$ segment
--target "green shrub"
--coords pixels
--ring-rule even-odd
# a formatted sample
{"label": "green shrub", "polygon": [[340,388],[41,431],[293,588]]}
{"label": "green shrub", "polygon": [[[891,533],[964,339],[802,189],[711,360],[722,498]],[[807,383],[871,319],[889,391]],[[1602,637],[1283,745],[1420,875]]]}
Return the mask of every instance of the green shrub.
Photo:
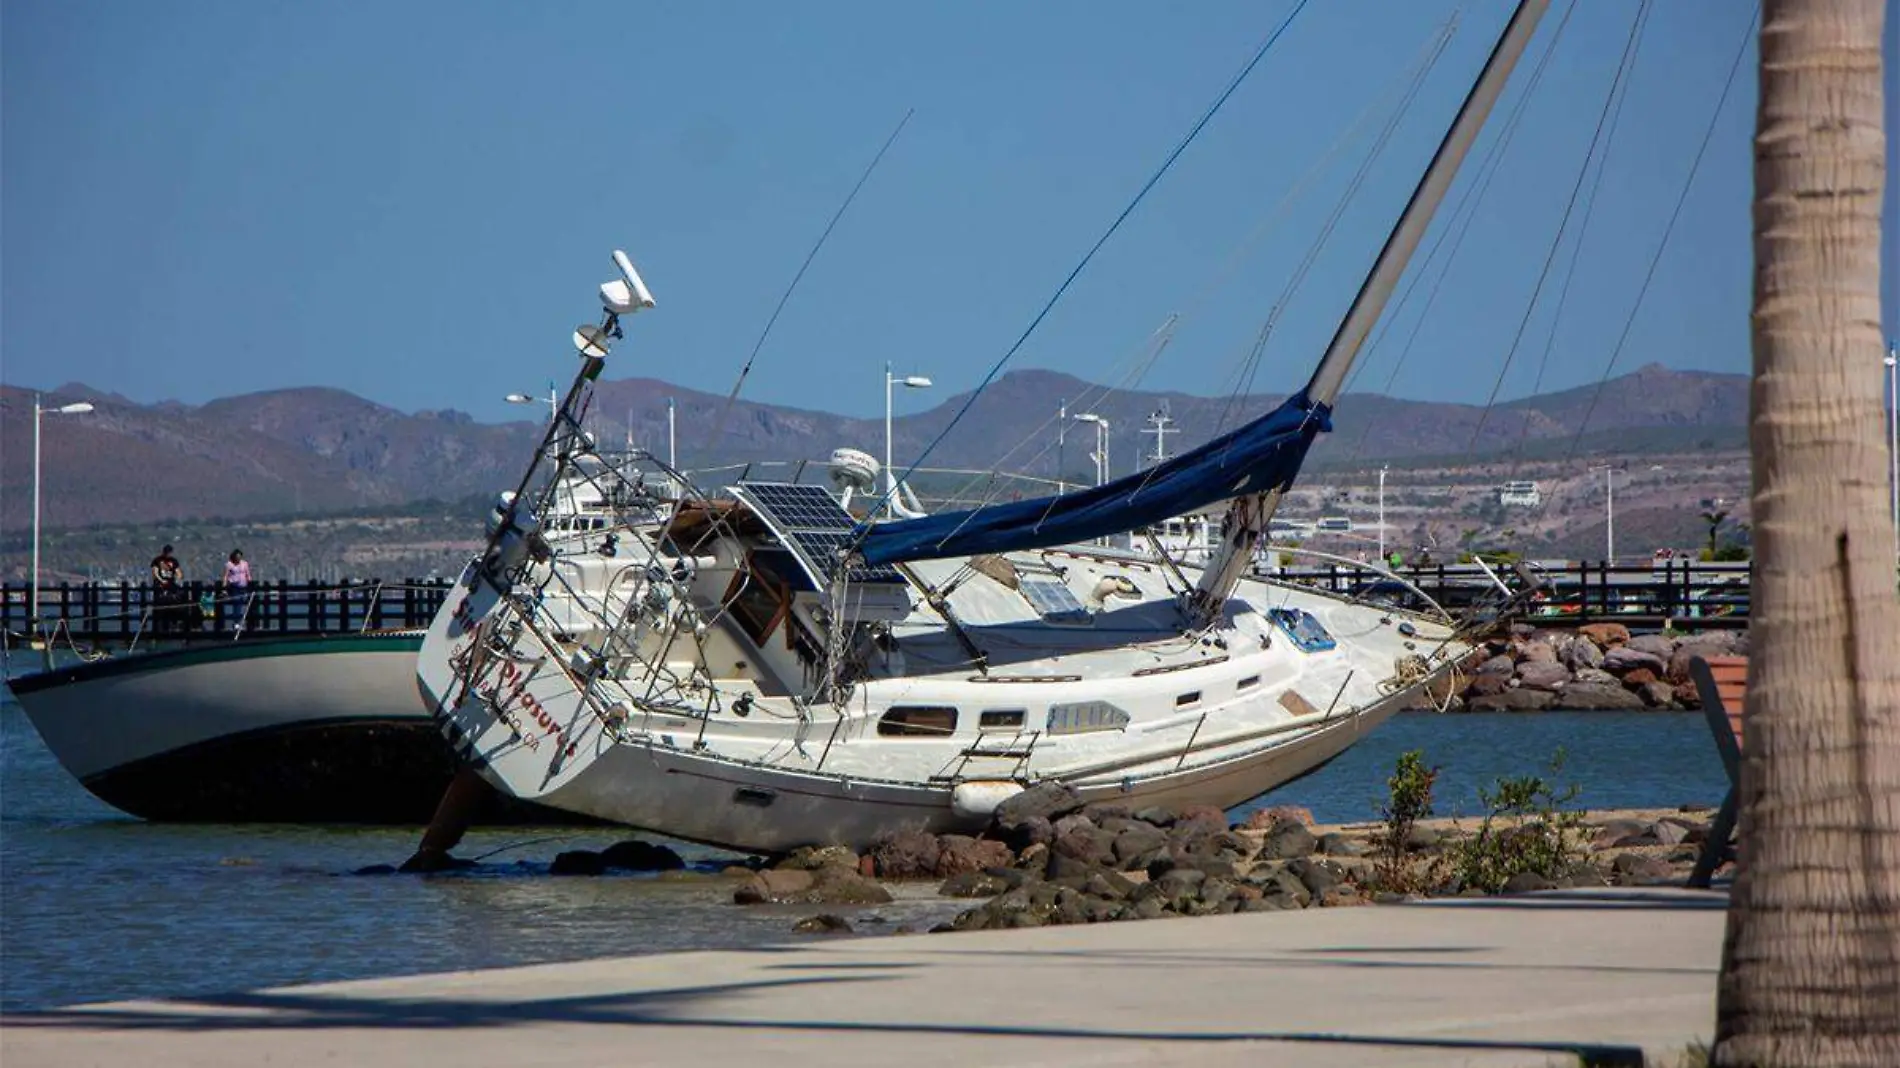
{"label": "green shrub", "polygon": [[1425,766],[1422,750],[1412,750],[1401,754],[1387,783],[1388,796],[1379,806],[1384,827],[1377,838],[1372,878],[1375,888],[1398,893],[1416,893],[1428,891],[1440,880],[1436,861],[1422,864],[1408,854],[1407,843],[1417,823],[1433,814],[1433,789],[1439,768]]}
{"label": "green shrub", "polygon": [[[1463,886],[1496,894],[1513,876],[1528,872],[1554,879],[1566,873],[1583,855],[1581,828],[1584,812],[1564,810],[1582,789],[1574,784],[1559,792],[1550,780],[1534,775],[1500,778],[1493,789],[1480,788],[1479,797],[1486,813],[1476,833],[1460,841],[1450,855],[1454,876]],[[1565,757],[1560,748],[1550,761],[1551,776],[1560,775]]]}

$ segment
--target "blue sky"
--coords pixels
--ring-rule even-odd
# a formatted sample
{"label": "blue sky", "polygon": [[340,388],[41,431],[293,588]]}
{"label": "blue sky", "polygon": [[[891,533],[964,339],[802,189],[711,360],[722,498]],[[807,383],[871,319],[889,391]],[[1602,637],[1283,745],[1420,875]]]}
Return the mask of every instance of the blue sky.
{"label": "blue sky", "polygon": [[[868,415],[881,411],[883,361],[936,378],[938,389],[899,400],[913,411],[974,385],[1294,0],[864,3],[344,3],[7,0],[1,29],[0,377],[34,387],[76,380],[150,402],[303,385],[337,386],[406,410],[457,407],[489,420],[521,416],[498,399],[571,374],[568,330],[591,318],[616,245],[640,263],[661,307],[632,321],[608,376],[652,376],[724,394],[795,269],[879,145],[908,109],[916,113],[818,258],[759,357],[747,398]],[[1256,387],[1287,390],[1302,382],[1505,16],[1504,1],[1315,0],[1011,364],[1111,380],[1172,311],[1189,312],[1145,386],[1224,394],[1256,333],[1372,139],[1361,131],[1277,217],[1274,209],[1368,110],[1380,119],[1427,43],[1456,10],[1457,31],[1268,343]],[[1368,358],[1358,385],[1413,398],[1482,402],[1493,387],[1561,214],[1636,9],[1636,0],[1590,0],[1574,14],[1439,295],[1402,365],[1395,362],[1417,304]],[[1543,390],[1596,382],[1604,368],[1743,34],[1749,6],[1736,0],[1672,0],[1654,5],[1566,311],[1540,379]],[[1749,140],[1754,107],[1752,43],[1677,231],[1616,370],[1648,363],[1725,371],[1747,370]],[[1532,391],[1551,324],[1546,302],[1500,386],[1506,398]],[[1565,4],[1559,1],[1527,63],[1542,51]]]}

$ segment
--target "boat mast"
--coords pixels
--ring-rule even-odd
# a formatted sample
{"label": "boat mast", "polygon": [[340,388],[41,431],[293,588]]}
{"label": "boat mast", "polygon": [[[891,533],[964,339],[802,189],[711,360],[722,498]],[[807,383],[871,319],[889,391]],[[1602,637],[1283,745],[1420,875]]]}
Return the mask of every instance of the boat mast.
{"label": "boat mast", "polygon": [[[1360,349],[1383,310],[1465,158],[1547,8],[1550,0],[1521,0],[1374,263],[1307,386],[1306,397],[1315,406],[1331,407]],[[1196,624],[1211,624],[1245,573],[1284,493],[1278,489],[1233,499],[1226,524],[1227,531],[1189,600]]]}

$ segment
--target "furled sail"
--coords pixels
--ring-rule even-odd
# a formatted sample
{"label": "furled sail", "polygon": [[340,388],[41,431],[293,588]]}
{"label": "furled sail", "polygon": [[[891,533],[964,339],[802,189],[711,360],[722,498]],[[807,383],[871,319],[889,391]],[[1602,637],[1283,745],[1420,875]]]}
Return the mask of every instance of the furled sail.
{"label": "furled sail", "polygon": [[868,565],[1039,548],[1075,543],[1137,529],[1235,497],[1290,487],[1316,434],[1330,429],[1330,406],[1310,401],[1303,389],[1267,415],[1161,464],[1094,488],[1052,497],[983,506],[977,509],[859,527],[859,551]]}

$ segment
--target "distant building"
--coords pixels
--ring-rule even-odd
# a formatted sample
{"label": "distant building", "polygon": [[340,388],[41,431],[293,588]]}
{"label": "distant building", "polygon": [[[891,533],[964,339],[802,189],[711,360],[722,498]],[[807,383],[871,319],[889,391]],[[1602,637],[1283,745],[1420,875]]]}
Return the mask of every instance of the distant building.
{"label": "distant building", "polygon": [[1542,495],[1537,483],[1530,481],[1513,481],[1504,483],[1498,490],[1498,503],[1505,507],[1539,507],[1542,503]]}

